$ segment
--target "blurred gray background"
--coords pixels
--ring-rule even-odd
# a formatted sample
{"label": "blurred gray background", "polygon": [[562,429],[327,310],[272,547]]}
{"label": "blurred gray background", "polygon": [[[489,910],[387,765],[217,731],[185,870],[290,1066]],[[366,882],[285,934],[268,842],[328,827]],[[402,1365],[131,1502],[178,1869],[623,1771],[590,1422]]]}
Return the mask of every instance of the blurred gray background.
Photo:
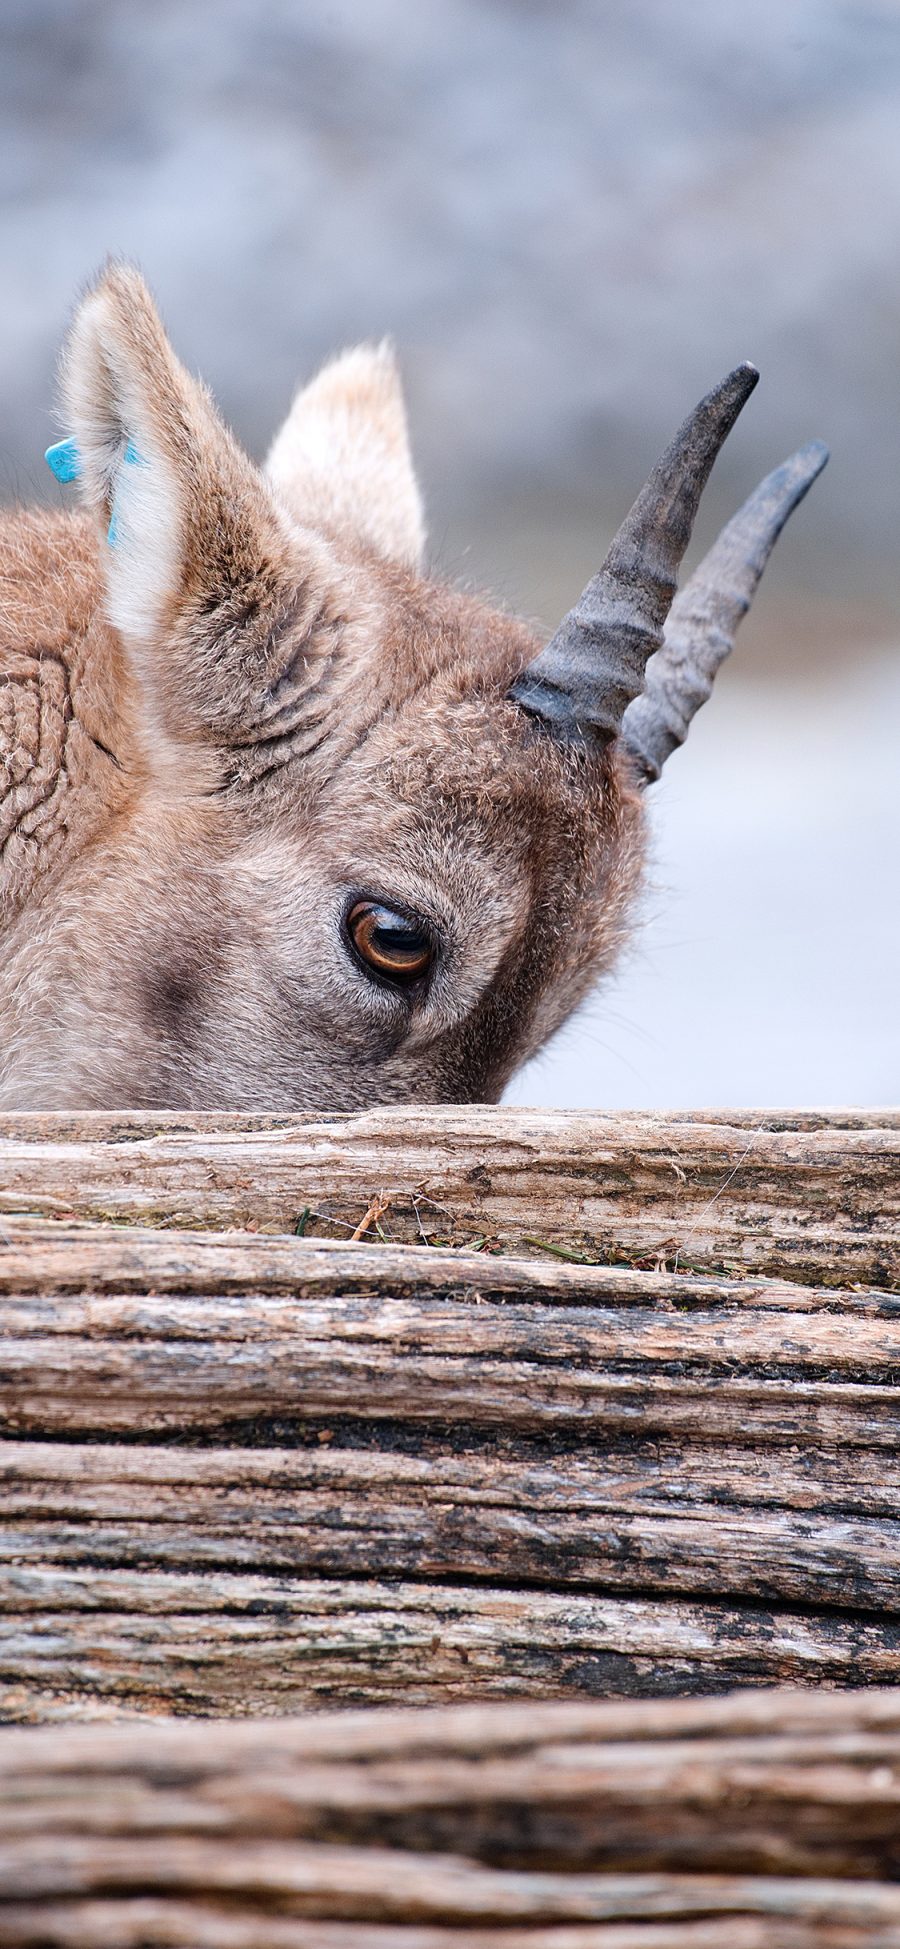
{"label": "blurred gray background", "polygon": [[263,450],[301,376],[346,342],[391,332],[403,362],[437,568],[552,626],[580,591],[657,452],[692,402],[739,357],[755,359],[763,379],[707,490],[694,555],[762,473],[811,434],[829,440],[833,462],[790,527],[714,699],[654,793],[655,861],[642,927],[629,964],[509,1093],[518,1101],[619,1106],[884,1102],[900,1097],[897,1013],[900,676],[900,9],[894,0],[584,0],[360,0],[360,4],[177,0],[0,0],[0,494],[21,501],[58,494],[40,458],[53,429],[53,365],[74,295],[109,252],[136,258],[149,278],[181,355],[207,378],[250,450]]}

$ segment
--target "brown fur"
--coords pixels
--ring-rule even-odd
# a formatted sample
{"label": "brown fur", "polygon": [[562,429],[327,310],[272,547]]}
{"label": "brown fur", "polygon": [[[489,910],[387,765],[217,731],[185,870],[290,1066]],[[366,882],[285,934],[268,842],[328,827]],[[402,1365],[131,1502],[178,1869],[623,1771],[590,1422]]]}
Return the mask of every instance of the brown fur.
{"label": "brown fur", "polygon": [[[640,797],[617,747],[597,756],[556,743],[505,695],[538,646],[525,626],[417,574],[422,522],[395,371],[383,347],[338,361],[296,402],[264,477],[224,429],[203,389],[177,364],[140,278],[120,267],[107,273],[77,314],[64,375],[69,420],[83,459],[82,514],[8,516],[0,528],[0,1105],[11,1107],[351,1108],[379,1101],[489,1100],[568,1015],[619,951],[640,874],[644,833]],[[376,896],[425,916],[442,946],[425,996],[412,1001],[370,981],[347,952],[342,922],[351,896]],[[333,474],[328,478],[327,415],[334,414]],[[123,460],[127,439],[139,450],[139,465]],[[104,540],[114,506],[119,542]]]}

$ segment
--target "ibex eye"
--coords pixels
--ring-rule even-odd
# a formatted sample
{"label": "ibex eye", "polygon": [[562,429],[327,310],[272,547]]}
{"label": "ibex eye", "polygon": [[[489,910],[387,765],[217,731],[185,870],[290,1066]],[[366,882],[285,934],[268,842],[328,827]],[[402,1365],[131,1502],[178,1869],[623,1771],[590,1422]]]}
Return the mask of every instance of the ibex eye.
{"label": "ibex eye", "polygon": [[418,921],[389,907],[373,901],[359,901],[350,909],[346,924],[350,941],[357,957],[366,967],[387,980],[402,984],[412,984],[427,973],[433,958],[433,946],[429,935]]}

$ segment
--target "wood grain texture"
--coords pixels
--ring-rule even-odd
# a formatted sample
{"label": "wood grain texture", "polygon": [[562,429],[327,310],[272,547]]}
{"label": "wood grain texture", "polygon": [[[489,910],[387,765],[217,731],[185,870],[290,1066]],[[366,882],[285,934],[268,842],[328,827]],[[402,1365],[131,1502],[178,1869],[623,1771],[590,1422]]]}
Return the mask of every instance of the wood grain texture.
{"label": "wood grain texture", "polygon": [[0,1708],[8,1719],[139,1713],[284,1713],[310,1704],[712,1691],[760,1679],[863,1686],[900,1677],[900,1298],[882,1287],[811,1285],[778,1274],[668,1271],[242,1233],[194,1233],[5,1215],[0,1243]]}
{"label": "wood grain texture", "polygon": [[[521,1112],[402,1113],[345,1119],[6,1119],[0,1141],[0,1712],[20,1725],[0,1730],[0,1946],[14,1949],[544,1949],[900,1949],[900,1349],[896,1116],[531,1119]],[[383,1193],[382,1241],[349,1244]],[[320,1711],[401,1700],[426,1712]],[[331,1240],[290,1236],[299,1215]]]}
{"label": "wood grain texture", "polygon": [[758,1900],[745,1896],[741,1913],[729,1907],[726,1919],[649,1922],[569,1923],[532,1928],[448,1927],[417,1922],[399,1925],[290,1919],[229,1904],[227,1910],[204,1903],[141,1897],[123,1901],[111,1900],[6,1908],[6,1924],[0,1913],[0,1942],[21,1949],[899,1949],[900,1932],[871,1897],[850,1907],[845,1888],[810,1905],[805,1916],[776,1913],[761,1891]]}
{"label": "wood grain texture", "polygon": [[567,1456],[530,1466],[524,1457],[498,1465],[494,1457],[431,1459],[353,1450],[286,1458],[238,1449],[208,1453],[164,1448],[28,1444],[0,1444],[4,1513],[0,1557],[5,1564],[47,1559],[61,1565],[199,1568],[352,1576],[381,1575],[562,1588],[569,1585],[801,1603],[900,1614],[900,1524],[884,1513],[866,1518],[843,1513],[853,1487],[832,1486],[838,1513],[824,1509],[828,1485],[815,1486],[797,1470],[780,1495],[773,1470],[757,1502],[752,1451],[719,1454],[691,1456],[693,1478],[667,1493],[669,1469],[677,1479],[678,1452],[632,1458]]}
{"label": "wood grain texture", "polygon": [[0,1588],[0,1710],[9,1721],[111,1720],[130,1715],[274,1715],[315,1707],[486,1699],[669,1696],[773,1680],[833,1687],[896,1683],[900,1662],[899,1621],[729,1602],[689,1603],[667,1596],[647,1598],[434,1584],[422,1580],[324,1579],[198,1571],[170,1572],[63,1567],[45,1563],[4,1567]]}
{"label": "wood grain texture", "polygon": [[51,1728],[0,1732],[0,1941],[9,1949],[137,1949],[230,1949],[362,1949],[449,1949],[449,1945],[550,1945],[554,1949],[711,1949],[711,1945],[897,1945],[900,1941],[900,1698],[896,1692],[837,1697],[758,1692],[712,1701],[563,1706],[472,1707],[417,1713],[359,1713],[250,1724]]}
{"label": "wood grain texture", "polygon": [[[187,1902],[142,1897],[22,1907],[11,1903],[0,1915],[0,1943],[27,1949],[213,1949],[724,1949],[722,1920],[584,1924],[494,1929],[421,1924],[352,1923],[306,1919],[299,1921],[234,1906],[219,1909],[201,1899]],[[728,1913],[727,1949],[864,1949],[897,1949],[900,1933],[880,1922],[876,1936],[869,1925],[844,1921],[836,1926],[813,1919],[786,1919],[768,1914]]]}
{"label": "wood grain texture", "polygon": [[211,1228],[237,1225],[290,1233],[301,1219],[310,1232],[348,1239],[378,1199],[388,1204],[381,1226],[390,1239],[464,1245],[487,1240],[503,1251],[540,1253],[547,1245],[605,1261],[724,1270],[747,1267],[817,1284],[894,1286],[900,1272],[900,1120],[895,1113],[780,1113],[613,1116],[507,1109],[429,1107],[317,1118],[7,1116],[0,1120],[0,1208]]}

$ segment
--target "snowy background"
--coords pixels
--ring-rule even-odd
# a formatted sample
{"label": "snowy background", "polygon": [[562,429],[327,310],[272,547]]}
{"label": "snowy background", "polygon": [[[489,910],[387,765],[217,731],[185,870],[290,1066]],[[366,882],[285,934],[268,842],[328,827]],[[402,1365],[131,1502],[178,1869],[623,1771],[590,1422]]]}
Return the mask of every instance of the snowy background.
{"label": "snowy background", "polygon": [[361,0],[356,4],[181,0],[0,0],[0,493],[13,500],[54,494],[39,457],[53,430],[53,364],[75,292],[109,252],[136,257],[153,285],[180,353],[207,378],[249,448],[262,451],[299,378],[341,344],[390,331],[402,355],[437,567],[553,626],[587,580],[638,484],[687,407],[739,357],[757,361],[763,380],[716,470],[698,529],[699,548],[768,467],[812,434],[829,440],[833,462],[787,533],[716,696],[654,795],[656,856],[643,929],[627,967],[513,1089],[517,1101],[619,1106],[884,1102],[900,1097],[897,973],[900,962],[900,10],[893,0],[597,0]]}

